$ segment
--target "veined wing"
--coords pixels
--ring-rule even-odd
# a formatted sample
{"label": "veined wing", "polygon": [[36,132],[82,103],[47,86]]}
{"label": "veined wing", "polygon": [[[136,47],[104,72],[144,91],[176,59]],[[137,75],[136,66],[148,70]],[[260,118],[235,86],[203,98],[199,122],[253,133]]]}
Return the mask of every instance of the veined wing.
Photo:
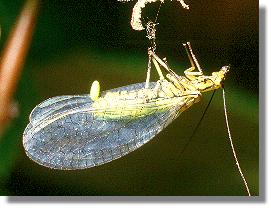
{"label": "veined wing", "polygon": [[[97,119],[91,111],[92,102],[89,96],[62,96],[47,100],[36,107],[31,114],[29,123],[24,133],[23,140],[23,144],[27,154],[31,159],[40,164],[51,168],[62,169],[82,169],[100,165],[121,157],[138,148],[147,142],[151,139],[170,123],[174,120],[182,106],[180,105],[162,112],[157,111],[147,116],[134,119],[121,119],[117,120],[103,119]],[[109,91],[134,90],[144,88],[145,83],[141,83],[119,88]],[[155,83],[151,83],[151,87],[154,87]],[[59,119],[52,119],[57,116]],[[190,100],[195,99],[191,96]]]}
{"label": "veined wing", "polygon": [[[91,111],[92,100],[91,100],[89,95],[87,94],[85,95],[58,96],[56,97],[50,98],[41,103],[35,107],[31,113],[29,118],[30,122],[34,125],[40,123],[41,121],[44,122],[45,120],[49,120],[58,115],[64,113],[69,112],[72,110],[74,111],[82,109],[87,109]],[[101,93],[101,97],[108,92],[129,91],[137,90],[142,88],[145,87],[145,83],[135,83],[137,84],[133,84],[105,91]],[[150,88],[154,88],[156,83],[154,82],[150,82],[149,86]]]}

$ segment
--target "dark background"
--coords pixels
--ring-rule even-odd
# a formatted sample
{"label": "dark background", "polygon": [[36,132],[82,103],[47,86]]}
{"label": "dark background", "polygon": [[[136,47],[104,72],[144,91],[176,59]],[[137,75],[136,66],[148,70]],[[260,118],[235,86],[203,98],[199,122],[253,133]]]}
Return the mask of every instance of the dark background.
{"label": "dark background", "polygon": [[[121,3],[113,0],[97,1],[43,1],[36,30],[16,95],[20,113],[0,140],[0,194],[5,195],[185,195],[225,195],[229,196],[246,194],[233,159],[225,126],[221,90],[217,92],[213,102],[199,129],[186,150],[181,154],[183,148],[200,118],[211,94],[207,92],[202,101],[185,112],[153,140],[136,151],[120,159],[105,165],[85,170],[71,171],[52,170],[38,165],[26,157],[22,145],[22,133],[28,122],[28,116],[35,105],[52,96],[68,94],[84,94],[89,92],[92,81],[96,79],[100,81],[102,90],[145,81],[147,61],[147,49],[149,45],[145,31],[135,31],[131,29],[130,22],[132,8],[136,2]],[[231,129],[241,165],[253,195],[259,195],[259,124],[258,120],[259,42],[258,20],[259,16],[258,2],[251,0],[217,0],[193,1],[186,1],[190,6],[190,10],[184,10],[177,1],[167,1],[162,5],[158,19],[157,38],[157,54],[161,57],[167,57],[168,63],[181,76],[184,70],[189,67],[189,62],[181,43],[190,41],[203,69],[208,73],[218,70],[221,66],[231,64],[231,70],[225,82]],[[2,0],[0,4],[0,21],[2,32],[0,43],[2,47],[23,4],[21,0]],[[160,3],[151,3],[144,9],[143,16],[153,20]],[[158,76],[152,75],[153,81]]]}

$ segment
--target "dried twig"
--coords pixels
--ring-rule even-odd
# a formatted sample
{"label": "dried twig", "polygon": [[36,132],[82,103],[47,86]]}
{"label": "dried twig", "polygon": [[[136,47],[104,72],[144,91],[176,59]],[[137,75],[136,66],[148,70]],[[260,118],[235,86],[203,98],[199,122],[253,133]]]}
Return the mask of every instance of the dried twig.
{"label": "dried twig", "polygon": [[[142,14],[142,10],[146,5],[146,4],[155,2],[159,1],[163,3],[165,1],[163,0],[138,0],[134,7],[133,6],[133,11],[131,21],[131,25],[134,30],[141,30],[145,29],[142,23],[141,18]],[[189,5],[188,5],[183,1],[185,0],[176,0],[181,4],[184,9],[189,9]],[[128,2],[132,0],[119,0],[117,1],[124,2]]]}
{"label": "dried twig", "polygon": [[26,0],[25,4],[12,30],[5,46],[2,52],[0,63],[0,135],[4,128],[12,117],[14,110],[12,110],[14,105],[12,103],[17,84],[20,77],[23,64],[30,44],[35,24],[39,6],[40,4],[40,0]]}

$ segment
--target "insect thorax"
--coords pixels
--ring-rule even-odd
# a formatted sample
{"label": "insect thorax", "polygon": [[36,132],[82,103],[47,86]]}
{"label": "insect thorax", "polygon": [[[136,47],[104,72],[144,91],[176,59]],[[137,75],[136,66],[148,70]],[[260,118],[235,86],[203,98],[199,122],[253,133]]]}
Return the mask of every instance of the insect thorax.
{"label": "insect thorax", "polygon": [[203,92],[215,90],[221,88],[226,75],[228,72],[230,67],[228,66],[223,66],[219,71],[215,72],[213,72],[211,76],[199,75],[201,76],[195,76],[195,78],[190,81],[191,85],[195,87],[198,91]]}

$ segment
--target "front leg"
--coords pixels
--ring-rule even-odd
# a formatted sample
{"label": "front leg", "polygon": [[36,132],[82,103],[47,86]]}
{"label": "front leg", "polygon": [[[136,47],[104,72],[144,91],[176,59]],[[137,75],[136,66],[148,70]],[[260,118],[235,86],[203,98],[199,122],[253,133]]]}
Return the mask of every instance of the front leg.
{"label": "front leg", "polygon": [[197,76],[202,76],[203,74],[203,73],[198,71],[198,72],[193,70],[195,70],[195,67],[193,66],[189,68],[184,71],[185,76],[190,80],[194,80],[197,79]]}
{"label": "front leg", "polygon": [[165,79],[161,69],[157,61],[153,55],[154,54],[152,49],[150,47],[148,53],[149,54],[148,59],[148,65],[146,79],[145,87],[146,89],[149,88],[150,77],[151,69],[151,61],[152,61],[159,76],[159,80],[161,80]]}
{"label": "front leg", "polygon": [[[192,50],[192,48],[190,42],[188,42],[182,45],[185,47],[189,60],[191,64],[191,67],[188,69],[184,71],[184,73],[188,79],[193,80],[197,79],[196,78],[196,76],[200,76],[203,75],[203,72],[199,64],[197,59]],[[199,71],[193,71],[197,69]]]}
{"label": "front leg", "polygon": [[150,77],[151,69],[151,57],[149,54],[148,58],[148,62],[147,71],[146,78],[145,87],[146,89],[149,88]]}
{"label": "front leg", "polygon": [[[149,54],[152,58],[153,62],[155,62],[154,64],[156,63],[159,67],[158,63],[168,72],[176,77],[178,77],[178,76],[174,71],[170,69],[166,63],[162,60],[149,48],[148,52]],[[156,68],[158,73],[161,79],[160,72],[161,74],[161,71],[160,66],[159,68]]]}

